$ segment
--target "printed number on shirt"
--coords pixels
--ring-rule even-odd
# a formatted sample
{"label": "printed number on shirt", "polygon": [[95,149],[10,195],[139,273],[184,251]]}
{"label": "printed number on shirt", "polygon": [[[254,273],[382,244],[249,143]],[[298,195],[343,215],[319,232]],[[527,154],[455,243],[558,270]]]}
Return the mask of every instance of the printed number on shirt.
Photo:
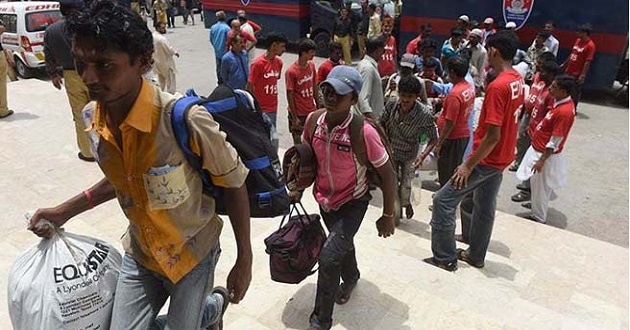
{"label": "printed number on shirt", "polygon": [[302,97],[304,98],[313,97],[314,93],[313,92],[313,88],[308,88],[306,89],[305,89],[300,92]]}
{"label": "printed number on shirt", "polygon": [[388,61],[393,61],[394,59],[393,54],[383,54],[382,57],[383,60]]}
{"label": "printed number on shirt", "polygon": [[265,85],[264,88],[265,94],[270,95],[268,94],[272,94],[277,95],[278,94],[277,89],[277,85]]}
{"label": "printed number on shirt", "polygon": [[573,53],[571,54],[570,55],[570,61],[577,61],[578,57],[578,55]]}

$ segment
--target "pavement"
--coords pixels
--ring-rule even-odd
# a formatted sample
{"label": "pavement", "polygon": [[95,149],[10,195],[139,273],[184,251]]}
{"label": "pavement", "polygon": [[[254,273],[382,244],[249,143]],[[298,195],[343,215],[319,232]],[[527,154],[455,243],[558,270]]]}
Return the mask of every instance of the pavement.
{"label": "pavement", "polygon": [[[414,219],[403,220],[392,239],[378,238],[374,223],[381,213],[377,197],[369,208],[363,225],[355,239],[358,261],[362,277],[350,302],[335,308],[334,329],[628,329],[628,248],[550,226],[532,222],[498,210],[485,268],[475,269],[462,262],[457,272],[450,273],[428,265],[421,259],[431,256],[429,215],[430,192],[422,191]],[[5,238],[0,241],[0,269],[7,274],[15,258],[40,240],[25,229],[24,213],[42,207],[53,206],[80,192],[103,177],[97,165],[78,160],[71,114],[65,93],[55,90],[49,82],[31,79],[8,83],[9,103],[16,114],[0,121],[0,129],[5,142],[0,145],[0,166],[4,169],[0,181],[2,188],[0,230]],[[267,257],[262,240],[276,229],[280,219],[252,219],[252,240],[254,255],[253,279],[245,300],[229,308],[225,318],[225,329],[305,329],[314,301],[316,276],[312,276],[296,286],[271,282]],[[101,238],[120,248],[120,237],[126,229],[126,220],[116,202],[112,201],[76,217],[65,226],[68,231]],[[216,284],[223,284],[235,259],[235,245],[230,225],[226,225],[221,237],[223,253],[216,271]],[[6,290],[0,290],[0,329],[10,329]],[[318,207],[308,193],[304,199],[306,209],[315,213]],[[7,287],[7,275],[0,278],[0,287]]]}

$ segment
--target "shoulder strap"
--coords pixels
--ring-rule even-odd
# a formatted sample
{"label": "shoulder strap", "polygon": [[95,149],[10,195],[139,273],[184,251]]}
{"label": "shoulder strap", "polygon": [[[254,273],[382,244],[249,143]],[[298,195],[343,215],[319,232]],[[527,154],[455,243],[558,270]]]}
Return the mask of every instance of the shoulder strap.
{"label": "shoulder strap", "polygon": [[177,142],[177,143],[184,153],[187,160],[192,167],[196,170],[200,170],[202,167],[202,160],[200,156],[196,154],[191,150],[189,142],[190,140],[190,134],[188,126],[186,122],[186,118],[192,106],[196,104],[200,101],[200,98],[195,96],[187,96],[170,103],[172,107],[171,118],[171,122],[174,136]]}
{"label": "shoulder strap", "polygon": [[364,137],[364,120],[363,116],[352,112],[352,118],[350,124],[350,138],[352,149],[359,163],[369,168],[370,164],[368,160]]}
{"label": "shoulder strap", "polygon": [[320,109],[315,111],[309,116],[307,121],[305,125],[305,129],[309,130],[308,131],[307,130],[310,142],[311,145],[316,130],[317,124],[317,122],[320,117],[326,110],[324,109]]}

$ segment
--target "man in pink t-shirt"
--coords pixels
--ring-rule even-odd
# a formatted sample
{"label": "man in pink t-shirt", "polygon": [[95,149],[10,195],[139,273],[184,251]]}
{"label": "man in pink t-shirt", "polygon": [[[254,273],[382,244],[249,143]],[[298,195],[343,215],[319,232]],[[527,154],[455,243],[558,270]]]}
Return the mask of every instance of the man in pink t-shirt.
{"label": "man in pink t-shirt", "polygon": [[[362,84],[361,76],[356,69],[348,66],[338,66],[333,68],[325,81],[321,85],[326,112],[312,112],[307,121],[308,128],[314,120],[316,125],[313,135],[306,128],[302,135],[303,142],[312,146],[317,161],[317,175],[313,189],[313,194],[320,207],[320,212],[329,232],[327,239],[320,254],[316,297],[314,310],[310,317],[310,330],[330,329],[332,325],[332,316],[335,303],[342,304],[347,302],[360,277],[355,254],[353,239],[363,220],[370,198],[366,173],[367,168],[356,160],[350,138],[350,129],[354,114],[351,110],[351,106],[357,103]],[[393,235],[395,210],[396,180],[389,156],[376,130],[365,121],[363,135],[368,160],[382,179],[382,185],[384,200],[383,215],[375,222],[379,236],[386,237]],[[344,282],[339,285],[341,278]]]}
{"label": "man in pink t-shirt", "polygon": [[272,32],[267,35],[268,48],[266,52],[255,59],[250,66],[250,72],[247,85],[247,90],[254,95],[258,101],[264,116],[268,119],[271,125],[271,136],[270,138],[275,149],[278,150],[279,142],[277,132],[277,121],[278,99],[277,83],[281,75],[283,63],[280,56],[284,53],[288,40],[284,35]]}
{"label": "man in pink t-shirt", "polygon": [[298,43],[298,52],[299,56],[296,62],[290,65],[285,73],[286,91],[288,106],[288,116],[289,130],[293,136],[294,144],[301,144],[301,136],[306,118],[309,114],[317,108],[316,96],[318,95],[316,92],[317,82],[315,65],[312,60],[314,56],[317,47],[314,41],[310,39],[304,39]]}

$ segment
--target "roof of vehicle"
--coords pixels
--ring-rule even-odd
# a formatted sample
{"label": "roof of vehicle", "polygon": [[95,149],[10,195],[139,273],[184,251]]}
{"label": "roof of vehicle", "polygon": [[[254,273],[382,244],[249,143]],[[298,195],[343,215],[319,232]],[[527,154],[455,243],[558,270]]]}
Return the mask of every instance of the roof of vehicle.
{"label": "roof of vehicle", "polygon": [[59,3],[51,1],[39,1],[35,2],[27,1],[25,2],[10,2],[0,3],[0,12],[7,13],[12,13],[23,12],[27,13],[47,10],[52,10],[59,9]]}

